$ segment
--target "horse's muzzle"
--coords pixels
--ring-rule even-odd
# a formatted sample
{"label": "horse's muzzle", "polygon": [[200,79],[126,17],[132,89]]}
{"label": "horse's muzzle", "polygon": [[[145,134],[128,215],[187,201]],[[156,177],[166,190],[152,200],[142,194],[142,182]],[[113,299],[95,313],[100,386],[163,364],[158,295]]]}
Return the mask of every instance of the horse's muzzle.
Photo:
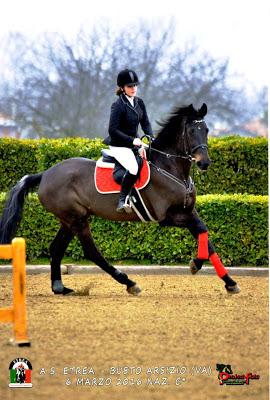
{"label": "horse's muzzle", "polygon": [[198,167],[201,171],[207,171],[208,168],[211,163],[211,162],[210,158],[209,160],[200,160],[196,161],[196,163]]}
{"label": "horse's muzzle", "polygon": [[195,160],[196,164],[201,171],[207,171],[208,167],[210,166],[211,162],[210,158],[209,158],[207,149],[203,148],[203,149],[200,148],[194,153],[193,158]]}

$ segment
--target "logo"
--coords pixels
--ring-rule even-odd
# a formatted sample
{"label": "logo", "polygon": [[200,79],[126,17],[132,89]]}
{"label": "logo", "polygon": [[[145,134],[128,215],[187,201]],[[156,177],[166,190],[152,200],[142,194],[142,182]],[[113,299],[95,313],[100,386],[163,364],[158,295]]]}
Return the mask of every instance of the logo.
{"label": "logo", "polygon": [[14,387],[18,388],[25,387],[32,387],[31,378],[32,365],[31,364],[27,359],[23,358],[16,358],[11,362],[9,367],[10,373],[10,382],[9,387],[13,388]]}
{"label": "logo", "polygon": [[219,373],[218,372],[218,377],[220,385],[249,385],[250,381],[251,380],[256,379],[260,379],[260,375],[254,374],[250,373],[252,372],[248,372],[245,374],[241,374],[233,373],[231,366],[232,365],[220,364],[216,364],[216,369]]}

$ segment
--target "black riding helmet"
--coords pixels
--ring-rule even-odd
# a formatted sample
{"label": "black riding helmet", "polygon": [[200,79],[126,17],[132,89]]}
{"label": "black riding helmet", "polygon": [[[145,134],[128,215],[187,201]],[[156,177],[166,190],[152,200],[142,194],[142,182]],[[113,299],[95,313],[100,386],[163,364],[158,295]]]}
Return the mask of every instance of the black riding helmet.
{"label": "black riding helmet", "polygon": [[128,69],[127,69],[120,71],[120,72],[117,77],[117,85],[122,88],[123,87],[130,84],[130,85],[134,84],[138,85],[140,83],[137,75],[135,71]]}

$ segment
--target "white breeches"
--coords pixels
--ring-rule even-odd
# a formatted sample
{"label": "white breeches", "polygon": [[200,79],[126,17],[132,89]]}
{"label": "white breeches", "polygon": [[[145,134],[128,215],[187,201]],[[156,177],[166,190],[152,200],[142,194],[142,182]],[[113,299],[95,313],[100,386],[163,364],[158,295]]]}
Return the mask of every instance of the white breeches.
{"label": "white breeches", "polygon": [[135,156],[133,152],[130,148],[122,147],[110,146],[108,151],[106,148],[106,153],[111,156],[115,158],[117,161],[133,175],[137,175],[138,171],[138,165]]}

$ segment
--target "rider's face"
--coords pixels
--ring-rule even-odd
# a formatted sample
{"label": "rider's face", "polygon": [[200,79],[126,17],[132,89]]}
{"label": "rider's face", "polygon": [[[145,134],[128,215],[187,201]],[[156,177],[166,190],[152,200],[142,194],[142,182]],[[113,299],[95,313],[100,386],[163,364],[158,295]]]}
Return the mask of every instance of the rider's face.
{"label": "rider's face", "polygon": [[131,87],[129,85],[125,85],[124,88],[124,90],[125,94],[131,97],[132,97],[136,96],[137,90],[137,85],[135,85]]}

